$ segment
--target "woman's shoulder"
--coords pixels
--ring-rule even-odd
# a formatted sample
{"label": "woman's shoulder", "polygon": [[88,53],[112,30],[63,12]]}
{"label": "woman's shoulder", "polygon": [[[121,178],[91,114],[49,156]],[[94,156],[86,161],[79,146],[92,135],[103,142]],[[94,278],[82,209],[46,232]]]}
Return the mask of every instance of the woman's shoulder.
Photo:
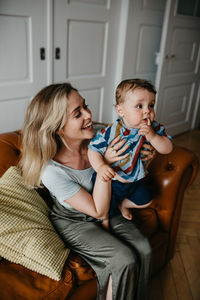
{"label": "woman's shoulder", "polygon": [[54,171],[52,172],[56,171],[58,172],[62,170],[62,165],[58,163],[52,159],[48,161],[44,169],[44,172],[50,172]]}
{"label": "woman's shoulder", "polygon": [[65,175],[66,178],[68,176],[66,171],[65,173],[62,166],[62,165],[53,160],[49,160],[42,173],[41,177],[42,181],[51,180],[56,180],[56,179],[61,177],[61,176]]}
{"label": "woman's shoulder", "polygon": [[68,178],[81,177],[87,175],[93,172],[92,166],[86,169],[81,170],[72,168],[64,165],[52,159],[47,164],[42,173],[42,177],[47,176],[53,176],[54,178],[60,176],[64,176],[66,180]]}

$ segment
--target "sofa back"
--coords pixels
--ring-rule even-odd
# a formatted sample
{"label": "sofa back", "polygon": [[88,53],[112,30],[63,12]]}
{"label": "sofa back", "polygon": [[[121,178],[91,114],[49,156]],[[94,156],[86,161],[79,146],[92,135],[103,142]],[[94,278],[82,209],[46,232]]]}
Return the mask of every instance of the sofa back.
{"label": "sofa back", "polygon": [[21,152],[21,132],[19,131],[15,131],[11,132],[5,133],[0,134],[0,178],[4,173],[10,166],[14,166],[17,165],[20,158]]}

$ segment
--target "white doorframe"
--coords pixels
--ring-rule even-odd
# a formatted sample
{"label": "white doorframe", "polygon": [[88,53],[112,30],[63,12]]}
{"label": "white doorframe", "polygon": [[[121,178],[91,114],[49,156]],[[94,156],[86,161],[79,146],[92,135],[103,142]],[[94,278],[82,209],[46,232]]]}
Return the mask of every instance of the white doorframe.
{"label": "white doorframe", "polygon": [[[122,79],[123,71],[124,57],[125,51],[126,37],[128,20],[129,2],[129,0],[122,0],[122,4],[120,18],[120,23],[119,28],[120,28],[119,32],[118,41],[117,54],[116,69],[116,73],[114,82],[113,93],[115,96],[115,89]],[[113,123],[116,120],[117,116],[116,110],[114,109],[113,108],[112,119]],[[113,107],[115,104],[115,97],[113,97]]]}
{"label": "white doorframe", "polygon": [[53,1],[55,0],[46,0],[47,2],[47,48],[46,52],[47,66],[47,85],[52,84],[53,82]]}
{"label": "white doorframe", "polygon": [[[163,22],[162,32],[160,44],[160,48],[158,65],[156,77],[155,84],[155,86],[158,92],[157,95],[158,98],[159,93],[159,89],[161,78],[161,74],[164,62],[164,52],[166,44],[166,39],[168,27],[169,21],[169,17],[171,4],[171,0],[166,0],[165,12]],[[155,110],[156,112],[158,102],[155,106]]]}

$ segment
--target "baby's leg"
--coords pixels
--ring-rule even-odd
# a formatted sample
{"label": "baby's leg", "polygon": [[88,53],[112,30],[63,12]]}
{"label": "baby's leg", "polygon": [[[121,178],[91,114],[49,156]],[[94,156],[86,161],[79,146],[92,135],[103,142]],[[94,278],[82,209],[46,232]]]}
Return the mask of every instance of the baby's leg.
{"label": "baby's leg", "polygon": [[131,201],[126,198],[119,204],[119,208],[123,217],[129,220],[132,220],[133,216],[131,211],[130,208],[131,208],[129,204],[134,204]]}
{"label": "baby's leg", "polygon": [[126,219],[131,220],[133,217],[130,209],[133,208],[144,208],[150,205],[151,203],[152,197],[150,192],[149,189],[146,184],[145,184],[143,179],[140,180],[132,184],[130,184],[129,195],[128,194],[126,199],[125,197],[122,202],[120,204],[119,208],[122,214]]}
{"label": "baby's leg", "polygon": [[131,210],[131,208],[144,208],[148,207],[151,203],[153,201],[148,202],[147,204],[141,205],[137,205],[133,202],[130,200],[126,198],[124,199],[123,200],[119,206],[119,208],[123,217],[129,220],[132,220],[133,216]]}

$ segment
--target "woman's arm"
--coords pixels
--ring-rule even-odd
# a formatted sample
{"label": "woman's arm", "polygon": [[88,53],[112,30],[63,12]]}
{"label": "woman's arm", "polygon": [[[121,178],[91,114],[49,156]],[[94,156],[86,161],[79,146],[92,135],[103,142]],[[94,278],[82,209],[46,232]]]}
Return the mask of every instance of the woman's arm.
{"label": "woman's arm", "polygon": [[[110,207],[111,189],[111,180],[105,179],[101,179],[100,175],[97,173],[96,179],[93,190],[93,195],[90,195],[87,191],[82,188],[73,196],[70,198],[64,201],[77,210],[89,215],[95,218],[105,220],[108,216],[108,212]],[[89,149],[88,153],[89,153],[91,159],[95,169],[98,171],[98,168],[102,163],[105,164],[112,170],[111,173],[115,173],[109,165],[109,164],[127,157],[128,153],[119,157],[118,155],[123,154],[123,152],[130,146],[128,145],[122,146],[125,144],[125,140],[121,140],[119,135],[119,137],[115,138],[108,147],[103,157],[99,154]],[[114,157],[112,154],[113,146],[118,153]]]}
{"label": "woman's arm", "polygon": [[94,183],[93,196],[89,193],[83,188],[81,188],[74,196],[64,201],[67,203],[75,209],[91,216],[98,219],[102,219],[102,220],[107,218],[110,205],[111,189],[111,181],[105,182],[102,181],[98,175],[96,177],[95,185]]}
{"label": "woman's arm", "polygon": [[[90,215],[95,218],[104,219],[108,214],[109,209],[110,205],[111,187],[111,182],[102,182],[97,174],[96,181],[93,188],[93,196],[85,189],[81,185],[78,181],[73,179],[73,176],[64,170],[60,167],[56,166],[52,163],[47,166],[46,167],[42,175],[42,181],[44,185],[50,192],[58,201],[59,203],[63,204],[63,201],[68,204],[75,209],[84,213]],[[91,170],[85,174],[86,177],[88,173],[89,178],[86,178],[85,184],[88,185],[88,188],[92,187],[92,170]]]}

